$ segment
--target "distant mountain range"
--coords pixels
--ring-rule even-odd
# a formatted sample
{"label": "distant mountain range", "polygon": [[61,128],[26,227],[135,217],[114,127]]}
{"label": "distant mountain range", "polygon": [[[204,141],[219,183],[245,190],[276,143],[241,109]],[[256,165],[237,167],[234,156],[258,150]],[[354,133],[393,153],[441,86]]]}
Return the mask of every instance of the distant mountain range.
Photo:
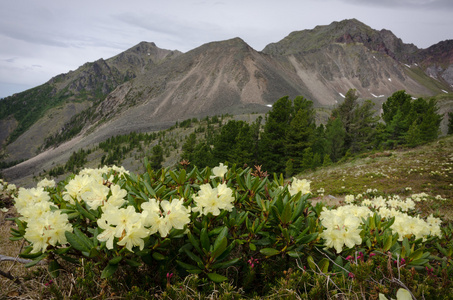
{"label": "distant mountain range", "polygon": [[3,146],[2,162],[31,161],[3,171],[13,177],[32,171],[31,162],[38,166],[41,159],[57,159],[68,154],[74,149],[99,142],[110,136],[136,131],[148,131],[162,129],[182,120],[210,115],[266,112],[275,101],[286,95],[293,97],[301,95],[313,101],[316,107],[330,108],[341,102],[348,89],[357,89],[360,98],[374,100],[379,106],[389,96],[398,90],[405,90],[414,97],[453,93],[453,40],[442,41],[426,49],[420,49],[412,44],[405,44],[389,30],[375,30],[355,19],[351,19],[312,29],[293,32],[279,42],[269,44],[260,52],[253,49],[240,38],[205,44],[186,53],[161,49],[153,43],[143,42],[109,59],[87,63],[76,70],[56,76],[42,85],[0,100],[0,142]]}

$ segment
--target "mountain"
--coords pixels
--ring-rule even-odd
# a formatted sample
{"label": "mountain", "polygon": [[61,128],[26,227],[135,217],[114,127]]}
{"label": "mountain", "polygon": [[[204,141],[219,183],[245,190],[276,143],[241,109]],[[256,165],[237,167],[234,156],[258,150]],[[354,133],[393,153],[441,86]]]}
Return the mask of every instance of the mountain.
{"label": "mountain", "polygon": [[261,51],[256,51],[239,38],[205,44],[186,53],[158,48],[154,43],[143,42],[110,59],[87,63],[76,70],[55,77],[43,85],[4,99],[0,103],[0,141],[4,146],[3,161],[11,164],[15,161],[31,160],[2,172],[7,176],[14,173],[16,177],[31,171],[30,163],[35,161],[36,171],[44,159],[60,160],[76,149],[97,143],[111,136],[136,131],[151,131],[169,127],[175,122],[190,118],[224,114],[263,113],[278,99],[286,95],[292,97],[302,95],[313,101],[316,107],[330,108],[342,101],[345,93],[351,88],[355,88],[362,99],[373,99],[379,105],[395,91],[404,89],[415,97],[452,93],[453,79],[453,40],[441,42],[426,49],[420,49],[411,44],[405,44],[391,32],[385,29],[378,31],[356,20],[352,19],[291,33],[280,41],[268,45]]}

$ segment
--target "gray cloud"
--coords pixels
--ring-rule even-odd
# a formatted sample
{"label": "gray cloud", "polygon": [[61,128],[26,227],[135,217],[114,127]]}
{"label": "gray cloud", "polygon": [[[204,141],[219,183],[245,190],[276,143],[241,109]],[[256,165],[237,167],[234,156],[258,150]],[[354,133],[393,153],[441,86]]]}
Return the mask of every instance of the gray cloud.
{"label": "gray cloud", "polygon": [[378,7],[393,8],[422,9],[431,9],[435,10],[444,9],[453,9],[453,1],[449,0],[341,0],[344,2],[362,6],[365,5]]}
{"label": "gray cloud", "polygon": [[136,0],[132,1],[116,0],[81,0],[70,2],[47,0],[21,0],[17,1],[0,1],[0,95],[4,95],[8,84],[17,88],[35,86],[48,80],[55,75],[73,70],[87,62],[111,57],[143,41],[155,42],[158,47],[186,52],[208,42],[240,37],[257,50],[263,49],[265,45],[280,40],[293,31],[308,29],[346,19],[355,18],[375,29],[388,29],[407,43],[413,43],[419,47],[427,47],[442,40],[452,38],[453,18],[453,0],[285,0],[280,2],[256,0],[235,0],[221,1],[199,0]]}

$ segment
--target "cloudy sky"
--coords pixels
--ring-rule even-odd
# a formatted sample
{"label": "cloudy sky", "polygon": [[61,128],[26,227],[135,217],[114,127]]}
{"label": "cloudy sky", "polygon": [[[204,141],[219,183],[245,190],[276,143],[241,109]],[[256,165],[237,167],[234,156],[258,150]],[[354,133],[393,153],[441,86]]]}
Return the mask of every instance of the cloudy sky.
{"label": "cloudy sky", "polygon": [[279,41],[293,31],[311,29],[318,25],[327,25],[334,21],[355,18],[375,29],[389,29],[406,43],[412,43],[421,48],[426,48],[440,41],[453,38],[453,0],[243,0],[89,0],[66,1],[54,0],[9,0],[0,2],[0,98],[19,92],[46,82],[54,76],[77,68],[86,62],[109,58],[143,41],[155,42],[158,47],[186,52],[208,42],[240,37],[258,52],[270,43]]}

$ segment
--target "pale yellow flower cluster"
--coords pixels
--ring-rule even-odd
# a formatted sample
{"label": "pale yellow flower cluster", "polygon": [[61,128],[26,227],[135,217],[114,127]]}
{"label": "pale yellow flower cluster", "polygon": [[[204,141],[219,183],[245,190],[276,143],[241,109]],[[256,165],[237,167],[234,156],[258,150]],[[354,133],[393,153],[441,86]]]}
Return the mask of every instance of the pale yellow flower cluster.
{"label": "pale yellow flower cluster", "polygon": [[33,248],[32,253],[44,252],[49,245],[54,246],[58,244],[63,245],[67,243],[65,235],[66,231],[72,232],[72,226],[68,220],[68,216],[57,210],[51,210],[53,204],[50,200],[49,194],[41,187],[28,189],[22,188],[19,189],[17,198],[15,196],[15,205],[18,213],[22,215],[19,219],[27,223],[27,227],[25,233],[24,238],[33,244]]}
{"label": "pale yellow flower cluster", "polygon": [[118,238],[117,245],[124,246],[131,252],[133,247],[137,246],[142,250],[144,246],[144,239],[158,231],[162,237],[166,237],[172,228],[183,229],[190,221],[190,209],[183,205],[183,199],[174,199],[170,202],[166,200],[160,202],[153,198],[141,205],[142,209],[141,213],[137,212],[133,206],[128,206],[125,208],[121,208],[111,205],[103,207],[104,211],[100,219],[97,220],[97,224],[104,231],[96,238],[102,242],[106,242],[107,249],[113,249],[115,238]]}
{"label": "pale yellow flower cluster", "polygon": [[[83,170],[71,180],[70,180],[66,186],[66,191],[63,192],[63,199],[74,205],[76,200],[80,202],[85,202],[88,207],[95,210],[99,207],[110,204],[114,206],[119,207],[126,202],[124,199],[127,195],[127,191],[122,189],[118,185],[110,183],[110,187],[104,184],[103,174],[107,174],[113,170],[121,175],[127,172],[122,168],[114,167],[109,168],[105,167],[100,169],[85,169]],[[108,181],[113,181],[113,176],[112,174]]]}
{"label": "pale yellow flower cluster", "polygon": [[355,199],[354,195],[346,195],[345,198],[344,202],[348,204],[352,204],[353,203]]}
{"label": "pale yellow flower cluster", "polygon": [[37,187],[43,187],[41,188],[51,187],[55,187],[56,184],[54,180],[50,180],[46,178],[44,178],[44,179],[39,182],[38,181]]}
{"label": "pale yellow flower cluster", "polygon": [[[320,217],[322,224],[326,229],[320,234],[325,241],[326,248],[335,248],[339,254],[345,246],[350,247],[361,244],[362,241],[360,237],[362,222],[362,218],[366,219],[374,213],[369,207],[373,208],[383,218],[390,218],[395,217],[395,221],[390,228],[394,233],[398,233],[399,241],[403,241],[404,237],[419,239],[420,238],[425,239],[429,236],[435,236],[442,237],[441,230],[441,220],[430,215],[426,221],[418,217],[409,216],[406,212],[415,208],[415,203],[410,197],[403,201],[399,196],[393,196],[386,199],[381,196],[370,199],[362,199],[361,206],[351,205],[346,205],[330,211],[325,208]],[[346,196],[350,202],[352,198],[350,198]]]}
{"label": "pale yellow flower cluster", "polygon": [[232,211],[234,199],[232,190],[225,183],[221,184],[214,188],[213,189],[209,183],[200,186],[200,190],[197,194],[193,199],[196,205],[192,210],[195,212],[200,212],[202,216],[211,213],[215,216],[219,216],[221,208],[223,210]]}
{"label": "pale yellow flower cluster", "polygon": [[288,188],[288,190],[291,196],[292,196],[298,193],[299,192],[301,192],[302,195],[308,194],[311,192],[310,189],[310,184],[311,182],[305,179],[300,180],[294,177],[293,178],[291,185]]}
{"label": "pale yellow flower cluster", "polygon": [[54,246],[58,244],[63,245],[67,243],[65,232],[67,231],[72,232],[72,225],[69,223],[67,214],[62,214],[59,210],[54,211],[47,211],[41,214],[39,218],[28,219],[27,227],[24,238],[34,245],[31,253],[37,253],[41,251],[44,252],[49,245]]}
{"label": "pale yellow flower cluster", "polygon": [[347,205],[334,210],[327,210],[325,207],[322,212],[320,218],[322,224],[326,229],[321,233],[321,237],[326,240],[325,244],[327,248],[335,248],[337,253],[341,253],[344,246],[350,248],[356,245],[360,245],[362,242],[360,235],[362,222],[361,218],[366,218],[372,214],[371,210],[363,206]]}
{"label": "pale yellow flower cluster", "polygon": [[139,246],[142,251],[144,244],[143,239],[149,236],[149,231],[143,225],[143,217],[141,213],[137,213],[132,205],[125,208],[120,208],[113,206],[107,206],[100,219],[96,220],[98,225],[104,231],[97,236],[98,241],[107,242],[106,245],[107,249],[113,249],[113,245],[115,237],[118,239],[117,245],[126,246],[127,249],[131,251],[134,246]]}

